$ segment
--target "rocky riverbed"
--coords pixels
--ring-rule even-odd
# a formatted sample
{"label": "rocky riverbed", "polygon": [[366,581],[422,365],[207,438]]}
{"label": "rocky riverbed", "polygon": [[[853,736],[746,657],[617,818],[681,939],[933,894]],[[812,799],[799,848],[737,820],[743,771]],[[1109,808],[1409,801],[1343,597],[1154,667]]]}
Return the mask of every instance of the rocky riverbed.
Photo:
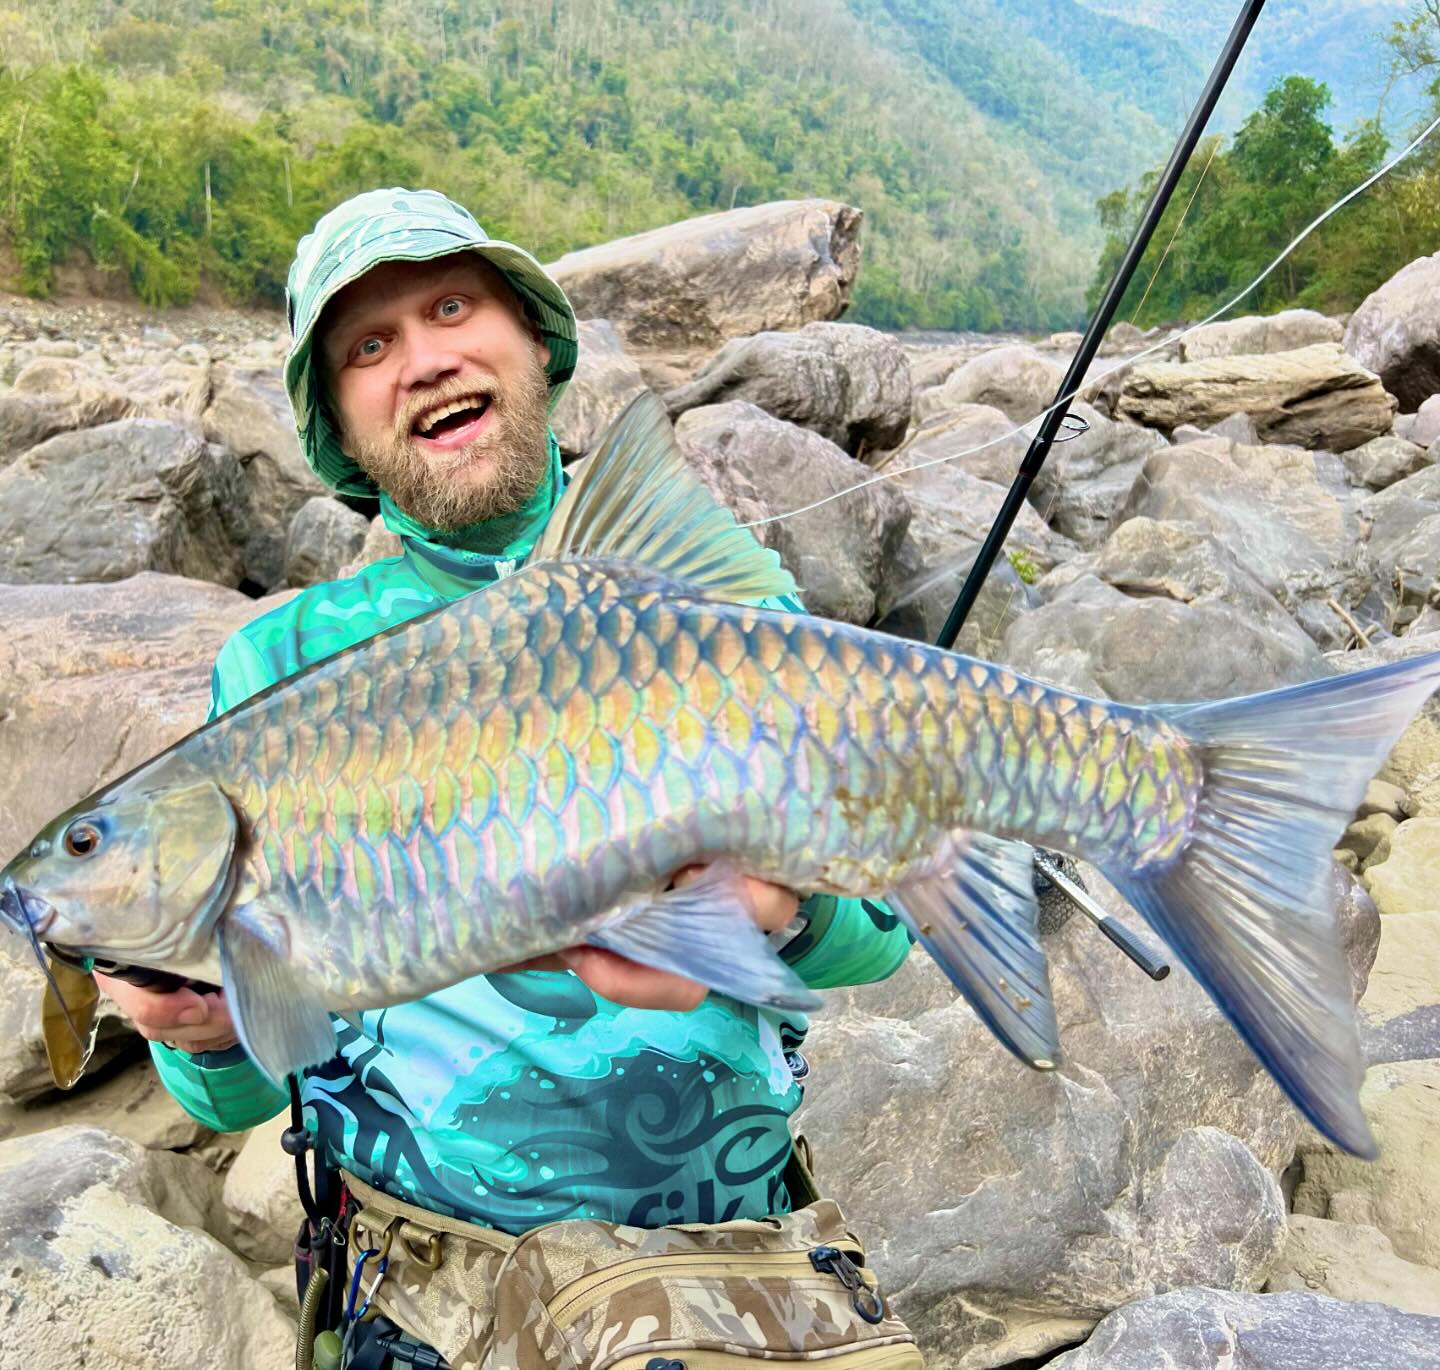
{"label": "rocky riverbed", "polygon": [[[1383,1154],[1369,1166],[1339,1155],[1305,1126],[1183,971],[1157,986],[1077,918],[1046,934],[1067,1063],[1044,1077],[1013,1063],[920,954],[888,984],[833,993],[811,1036],[812,1084],[800,1121],[815,1145],[822,1185],[843,1203],[935,1368],[1020,1366],[1440,1366],[1440,701],[1432,702],[1398,745],[1335,852],[1334,879],[1371,1068],[1363,1097]],[[1138,702],[1231,696],[1440,647],[1440,255],[1409,264],[1346,321],[1304,312],[1229,321],[1177,339],[1116,329],[1074,409],[1087,427],[1053,454],[961,639],[964,648],[1093,695]],[[0,862],[53,813],[182,735],[204,717],[212,656],[228,633],[293,590],[394,550],[372,510],[331,499],[301,460],[278,371],[286,340],[279,316],[196,309],[159,316],[96,301],[52,306],[0,295],[0,770]],[[1024,426],[1050,401],[1079,336],[1017,342],[905,340],[839,321],[859,266],[855,210],[817,200],[738,211],[570,256],[556,267],[585,318],[579,372],[554,420],[567,459],[582,457],[628,399],[648,386],[669,406],[684,450],[710,486],[747,520],[781,514],[889,471],[894,479],[759,530],[797,575],[815,612],[933,638],[1026,446]],[[140,1041],[117,1016],[105,1019],[95,1069],[71,1096],[48,1088],[35,968],[0,944],[0,1254],[1,1364],[249,1370],[291,1364],[295,1299],[286,1259],[299,1214],[277,1121],[243,1136],[211,1136],[158,1089]],[[1160,352],[1135,368],[1117,363],[1152,342]],[[1124,915],[1120,898],[1091,872],[1092,889]]]}

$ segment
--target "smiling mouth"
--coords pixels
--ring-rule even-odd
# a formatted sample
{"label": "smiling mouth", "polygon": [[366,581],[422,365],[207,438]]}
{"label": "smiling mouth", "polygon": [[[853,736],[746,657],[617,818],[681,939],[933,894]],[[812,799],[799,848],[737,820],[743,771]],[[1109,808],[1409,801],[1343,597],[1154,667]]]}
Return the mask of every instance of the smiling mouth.
{"label": "smiling mouth", "polygon": [[412,426],[412,434],[433,441],[456,437],[469,427],[478,423],[490,411],[491,397],[485,393],[464,397],[437,407],[421,415]]}

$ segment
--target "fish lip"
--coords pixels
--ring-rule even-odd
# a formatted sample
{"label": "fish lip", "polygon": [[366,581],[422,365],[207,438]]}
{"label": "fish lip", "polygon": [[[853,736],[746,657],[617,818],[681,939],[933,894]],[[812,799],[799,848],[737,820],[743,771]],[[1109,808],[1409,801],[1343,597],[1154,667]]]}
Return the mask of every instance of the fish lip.
{"label": "fish lip", "polygon": [[58,913],[53,905],[17,884],[12,877],[5,877],[0,887],[0,919],[24,936],[42,937],[55,922]]}

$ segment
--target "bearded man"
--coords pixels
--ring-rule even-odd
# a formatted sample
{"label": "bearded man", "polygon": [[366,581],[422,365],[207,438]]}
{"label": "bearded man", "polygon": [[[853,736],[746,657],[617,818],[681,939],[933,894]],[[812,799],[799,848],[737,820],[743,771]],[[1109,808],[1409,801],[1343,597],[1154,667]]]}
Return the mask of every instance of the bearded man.
{"label": "bearded man", "polygon": [[[398,1197],[424,1210],[513,1235],[561,1219],[587,1218],[647,1228],[783,1214],[812,1197],[798,1192],[789,1118],[801,1100],[803,1015],[758,1010],[597,948],[580,947],[456,985],[418,1001],[336,1022],[336,1056],[297,1081],[304,1123],[324,1169],[343,1169],[352,1192]],[[213,672],[211,717],[339,650],[492,583],[523,560],[555,509],[566,481],[548,419],[577,363],[577,323],[564,293],[528,252],[489,238],[470,214],[434,191],[382,190],[358,196],[325,215],[300,245],[287,283],[292,345],[284,370],[303,450],[313,471],[338,494],[375,499],[404,550],[345,579],[311,587],[241,629],[222,647]],[[162,1081],[189,1113],[216,1131],[241,1131],[277,1115],[288,1102],[238,1048],[223,994],[185,989],[166,994],[110,979],[102,983],[149,1040]],[[906,931],[876,902],[811,897],[749,880],[754,915],[804,982],[816,988],[877,980],[896,970],[910,947]],[[376,1303],[423,1326],[406,1326],[461,1364],[474,1333],[466,1318],[385,1300]]]}

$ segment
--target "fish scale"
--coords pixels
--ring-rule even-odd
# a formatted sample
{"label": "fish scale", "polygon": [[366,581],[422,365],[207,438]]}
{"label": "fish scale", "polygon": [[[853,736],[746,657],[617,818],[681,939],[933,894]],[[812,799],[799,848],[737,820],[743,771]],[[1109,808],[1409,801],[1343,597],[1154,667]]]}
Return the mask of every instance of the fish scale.
{"label": "fish scale", "polygon": [[[602,570],[575,564],[523,571],[485,595],[439,610],[368,646],[363,661],[343,656],[291,688],[244,706],[194,742],[240,800],[254,838],[245,895],[282,895],[306,911],[299,942],[314,948],[305,973],[355,1005],[387,999],[415,959],[485,948],[479,970],[541,954],[580,916],[574,891],[604,908],[657,887],[677,865],[729,851],[754,873],[826,890],[880,894],[932,864],[946,832],[971,826],[1029,834],[1058,845],[1110,843],[1125,861],[1160,859],[1183,837],[1200,775],[1182,739],[1144,720],[1036,685],[1001,669],[815,619],[653,592],[627,598],[623,584]],[[434,917],[450,936],[421,935]]]}

